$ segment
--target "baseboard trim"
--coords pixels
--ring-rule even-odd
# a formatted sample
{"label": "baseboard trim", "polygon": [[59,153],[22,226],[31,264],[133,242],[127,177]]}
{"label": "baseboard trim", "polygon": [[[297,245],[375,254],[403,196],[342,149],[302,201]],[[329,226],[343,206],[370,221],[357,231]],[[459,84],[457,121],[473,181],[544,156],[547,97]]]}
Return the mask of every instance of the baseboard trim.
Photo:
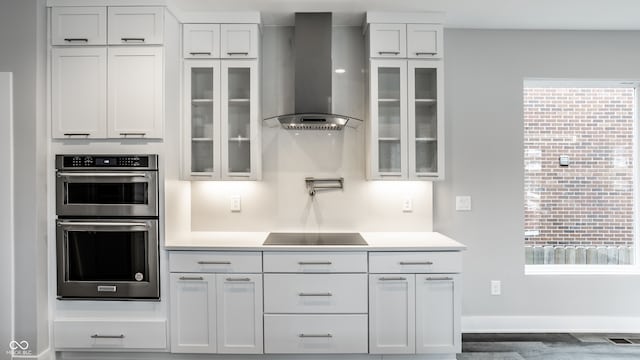
{"label": "baseboard trim", "polygon": [[538,333],[569,332],[628,333],[640,333],[640,317],[618,317],[596,316],[463,316],[461,327],[463,333]]}

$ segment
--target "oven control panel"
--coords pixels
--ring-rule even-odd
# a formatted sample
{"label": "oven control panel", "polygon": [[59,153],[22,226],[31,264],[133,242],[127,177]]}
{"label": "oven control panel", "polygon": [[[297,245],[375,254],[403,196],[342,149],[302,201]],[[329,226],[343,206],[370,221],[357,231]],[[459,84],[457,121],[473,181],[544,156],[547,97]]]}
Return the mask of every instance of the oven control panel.
{"label": "oven control panel", "polygon": [[157,168],[157,155],[57,155],[57,168],[135,168],[153,169]]}

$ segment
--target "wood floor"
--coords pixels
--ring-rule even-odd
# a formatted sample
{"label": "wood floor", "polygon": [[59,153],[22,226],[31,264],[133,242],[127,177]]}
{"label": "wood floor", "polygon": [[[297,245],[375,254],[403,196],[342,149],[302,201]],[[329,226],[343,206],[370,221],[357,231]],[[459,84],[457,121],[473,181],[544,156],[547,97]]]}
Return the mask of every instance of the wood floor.
{"label": "wood floor", "polygon": [[[565,334],[463,334],[463,353],[457,356],[457,360],[592,360],[640,360],[640,334]],[[615,345],[606,338],[628,339],[633,343],[624,345]],[[638,344],[634,344],[637,340]]]}

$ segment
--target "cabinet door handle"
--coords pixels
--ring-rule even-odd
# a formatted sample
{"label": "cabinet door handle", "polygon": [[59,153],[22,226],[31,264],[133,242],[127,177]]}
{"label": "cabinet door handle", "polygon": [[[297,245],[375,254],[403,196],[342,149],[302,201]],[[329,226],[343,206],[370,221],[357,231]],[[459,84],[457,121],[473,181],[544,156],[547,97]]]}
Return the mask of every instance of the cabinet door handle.
{"label": "cabinet door handle", "polygon": [[145,136],[146,134],[146,132],[121,132],[120,135],[125,137],[128,136]]}
{"label": "cabinet door handle", "polygon": [[233,282],[246,282],[252,280],[249,278],[226,278],[226,281]]}
{"label": "cabinet door handle", "polygon": [[331,338],[333,337],[331,333],[323,334],[310,334],[300,333],[299,336],[301,338]]}
{"label": "cabinet door handle", "polygon": [[191,52],[188,54],[193,55],[211,55],[211,52]]}
{"label": "cabinet door handle", "polygon": [[69,42],[82,42],[87,43],[88,41],[88,39],[86,38],[64,38],[64,41]]}
{"label": "cabinet door handle", "polygon": [[297,263],[300,265],[330,265],[333,263],[330,261],[301,261]]}
{"label": "cabinet door handle", "polygon": [[122,339],[126,336],[124,334],[116,335],[106,335],[94,334],[90,336],[90,337],[94,339]]}
{"label": "cabinet door handle", "polygon": [[331,292],[321,293],[308,293],[300,292],[298,295],[302,297],[328,297],[332,296],[332,294]]}
{"label": "cabinet door handle", "polygon": [[197,263],[201,265],[229,265],[232,263],[229,261],[198,261]]}
{"label": "cabinet door handle", "polygon": [[433,265],[433,262],[429,261],[419,262],[414,262],[400,261],[399,264],[402,265]]}
{"label": "cabinet door handle", "polygon": [[182,280],[191,281],[200,281],[204,280],[204,278],[199,276],[197,277],[192,277],[182,276],[178,279]]}
{"label": "cabinet door handle", "polygon": [[228,52],[226,53],[230,56],[237,55],[241,55],[248,56],[249,53],[247,52]]}
{"label": "cabinet door handle", "polygon": [[451,277],[427,277],[426,280],[429,281],[440,281],[453,280],[453,278]]}
{"label": "cabinet door handle", "polygon": [[382,281],[399,281],[406,280],[406,277],[380,277],[379,280]]}
{"label": "cabinet door handle", "polygon": [[379,55],[398,55],[401,53],[397,51],[396,52],[392,51],[378,51]]}
{"label": "cabinet door handle", "polygon": [[415,53],[417,56],[426,55],[433,55],[431,56],[438,54],[435,52],[417,52]]}
{"label": "cabinet door handle", "polygon": [[67,136],[87,136],[87,137],[91,135],[88,133],[65,133],[62,135]]}
{"label": "cabinet door handle", "polygon": [[122,41],[126,43],[132,42],[136,42],[138,43],[142,42],[143,43],[145,42],[145,38],[121,38]]}

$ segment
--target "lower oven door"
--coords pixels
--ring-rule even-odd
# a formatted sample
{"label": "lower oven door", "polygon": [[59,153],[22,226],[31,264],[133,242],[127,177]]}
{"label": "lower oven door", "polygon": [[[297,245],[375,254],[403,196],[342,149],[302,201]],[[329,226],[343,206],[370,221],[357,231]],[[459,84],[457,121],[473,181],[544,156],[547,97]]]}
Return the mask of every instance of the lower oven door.
{"label": "lower oven door", "polygon": [[57,294],[59,298],[124,299],[159,299],[159,285],[158,220],[136,219],[111,219],[107,220],[69,219],[58,219],[57,224]]}

